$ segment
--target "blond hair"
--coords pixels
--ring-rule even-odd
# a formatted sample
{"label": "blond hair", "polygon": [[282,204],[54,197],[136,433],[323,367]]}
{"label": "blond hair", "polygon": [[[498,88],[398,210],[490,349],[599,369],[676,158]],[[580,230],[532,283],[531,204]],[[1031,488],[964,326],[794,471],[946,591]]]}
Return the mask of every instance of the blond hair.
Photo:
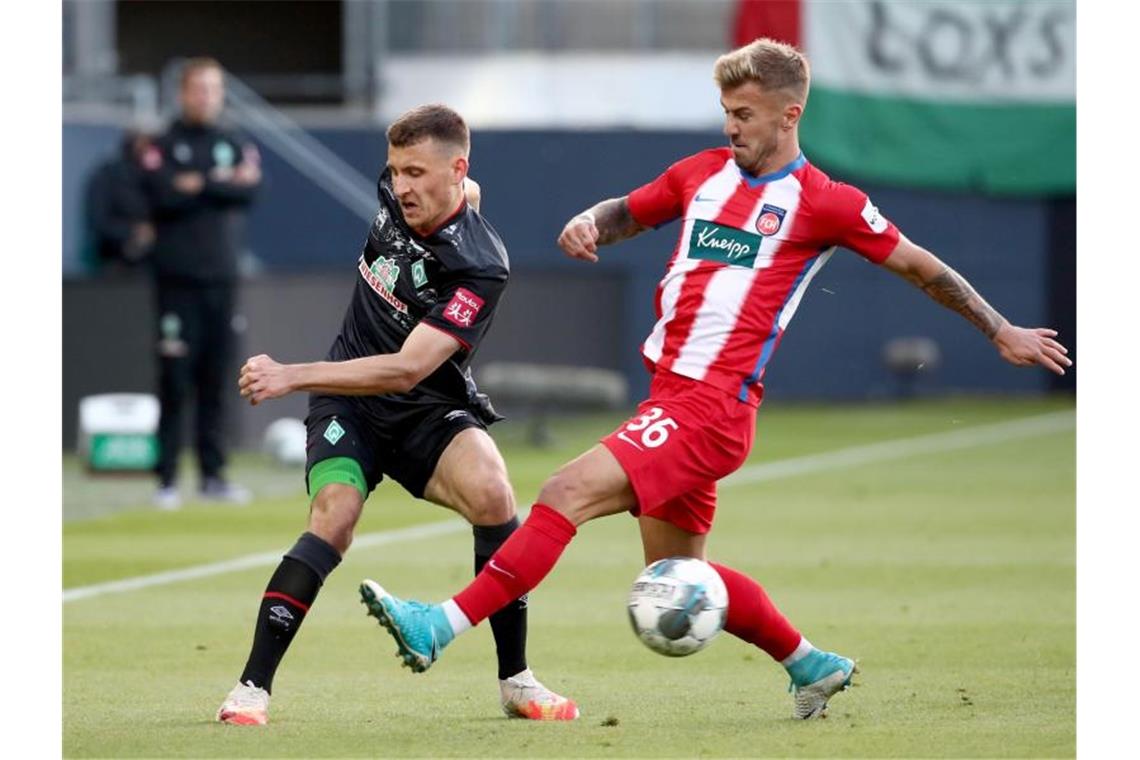
{"label": "blond hair", "polygon": [[765,91],[783,91],[802,104],[806,102],[810,80],[810,69],[806,57],[793,46],[768,38],[759,38],[750,43],[720,56],[714,64],[714,79],[721,90],[731,89],[749,82],[755,82]]}

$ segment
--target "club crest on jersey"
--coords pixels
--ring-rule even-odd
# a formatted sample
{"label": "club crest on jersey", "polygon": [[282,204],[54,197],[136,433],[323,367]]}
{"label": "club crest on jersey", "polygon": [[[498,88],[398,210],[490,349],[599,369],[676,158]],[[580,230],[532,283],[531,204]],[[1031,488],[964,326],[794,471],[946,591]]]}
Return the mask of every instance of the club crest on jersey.
{"label": "club crest on jersey", "polygon": [[400,271],[399,267],[395,260],[380,256],[374,261],[370,267],[372,272],[382,283],[387,290],[394,290]]}
{"label": "club crest on jersey", "polygon": [[761,235],[768,236],[774,235],[780,228],[787,212],[785,209],[769,204],[764,204],[757,218],[756,225],[756,229]]}
{"label": "club crest on jersey", "polygon": [[381,256],[369,266],[362,255],[359,260],[358,270],[373,291],[397,311],[403,314],[408,314],[408,308],[406,304],[394,295],[394,291],[400,268],[394,259],[388,259]]}

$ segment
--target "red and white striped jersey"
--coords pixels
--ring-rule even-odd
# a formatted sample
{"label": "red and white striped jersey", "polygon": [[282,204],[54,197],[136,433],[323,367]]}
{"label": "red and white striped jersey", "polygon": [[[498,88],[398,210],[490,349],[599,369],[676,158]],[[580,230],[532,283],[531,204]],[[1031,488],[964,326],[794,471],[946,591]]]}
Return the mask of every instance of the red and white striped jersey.
{"label": "red and white striped jersey", "polygon": [[658,226],[678,218],[683,221],[678,243],[656,294],[657,323],[641,349],[646,359],[656,367],[716,386],[753,405],[759,404],[765,368],[811,281],[839,245],[846,247],[879,264],[888,257],[900,239],[897,228],[883,217],[860,189],[832,180],[801,156],[777,172],[755,177],[738,168],[730,148],[707,150],[680,160],[653,181],[629,193],[628,202],[633,219],[646,226]]}

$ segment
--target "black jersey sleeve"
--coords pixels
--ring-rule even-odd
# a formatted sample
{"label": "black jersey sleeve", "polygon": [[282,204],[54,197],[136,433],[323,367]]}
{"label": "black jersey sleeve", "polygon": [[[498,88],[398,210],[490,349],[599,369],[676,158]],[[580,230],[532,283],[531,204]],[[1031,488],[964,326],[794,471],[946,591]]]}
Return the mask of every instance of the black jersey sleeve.
{"label": "black jersey sleeve", "polygon": [[467,352],[472,353],[487,331],[506,285],[507,279],[505,270],[502,274],[495,272],[460,272],[444,281],[439,291],[439,297],[432,309],[423,317],[422,322],[455,337]]}

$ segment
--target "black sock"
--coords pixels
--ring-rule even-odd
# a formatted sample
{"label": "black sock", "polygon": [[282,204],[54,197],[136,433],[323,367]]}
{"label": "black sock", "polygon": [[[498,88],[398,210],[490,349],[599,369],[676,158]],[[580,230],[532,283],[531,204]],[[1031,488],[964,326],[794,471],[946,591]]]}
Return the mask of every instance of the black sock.
{"label": "black sock", "polygon": [[271,692],[273,677],[282,658],[294,637],[326,577],[340,563],[340,555],[332,546],[313,534],[305,532],[283,558],[269,582],[261,601],[251,652],[240,678],[241,683],[251,682],[256,686]]}
{"label": "black sock", "polygon": [[[506,679],[526,669],[527,605],[527,596],[523,595],[494,614],[489,619],[496,644],[499,679]],[[473,526],[475,561],[475,574],[479,573],[493,554],[519,526],[519,520],[515,517],[506,523],[495,526]]]}

